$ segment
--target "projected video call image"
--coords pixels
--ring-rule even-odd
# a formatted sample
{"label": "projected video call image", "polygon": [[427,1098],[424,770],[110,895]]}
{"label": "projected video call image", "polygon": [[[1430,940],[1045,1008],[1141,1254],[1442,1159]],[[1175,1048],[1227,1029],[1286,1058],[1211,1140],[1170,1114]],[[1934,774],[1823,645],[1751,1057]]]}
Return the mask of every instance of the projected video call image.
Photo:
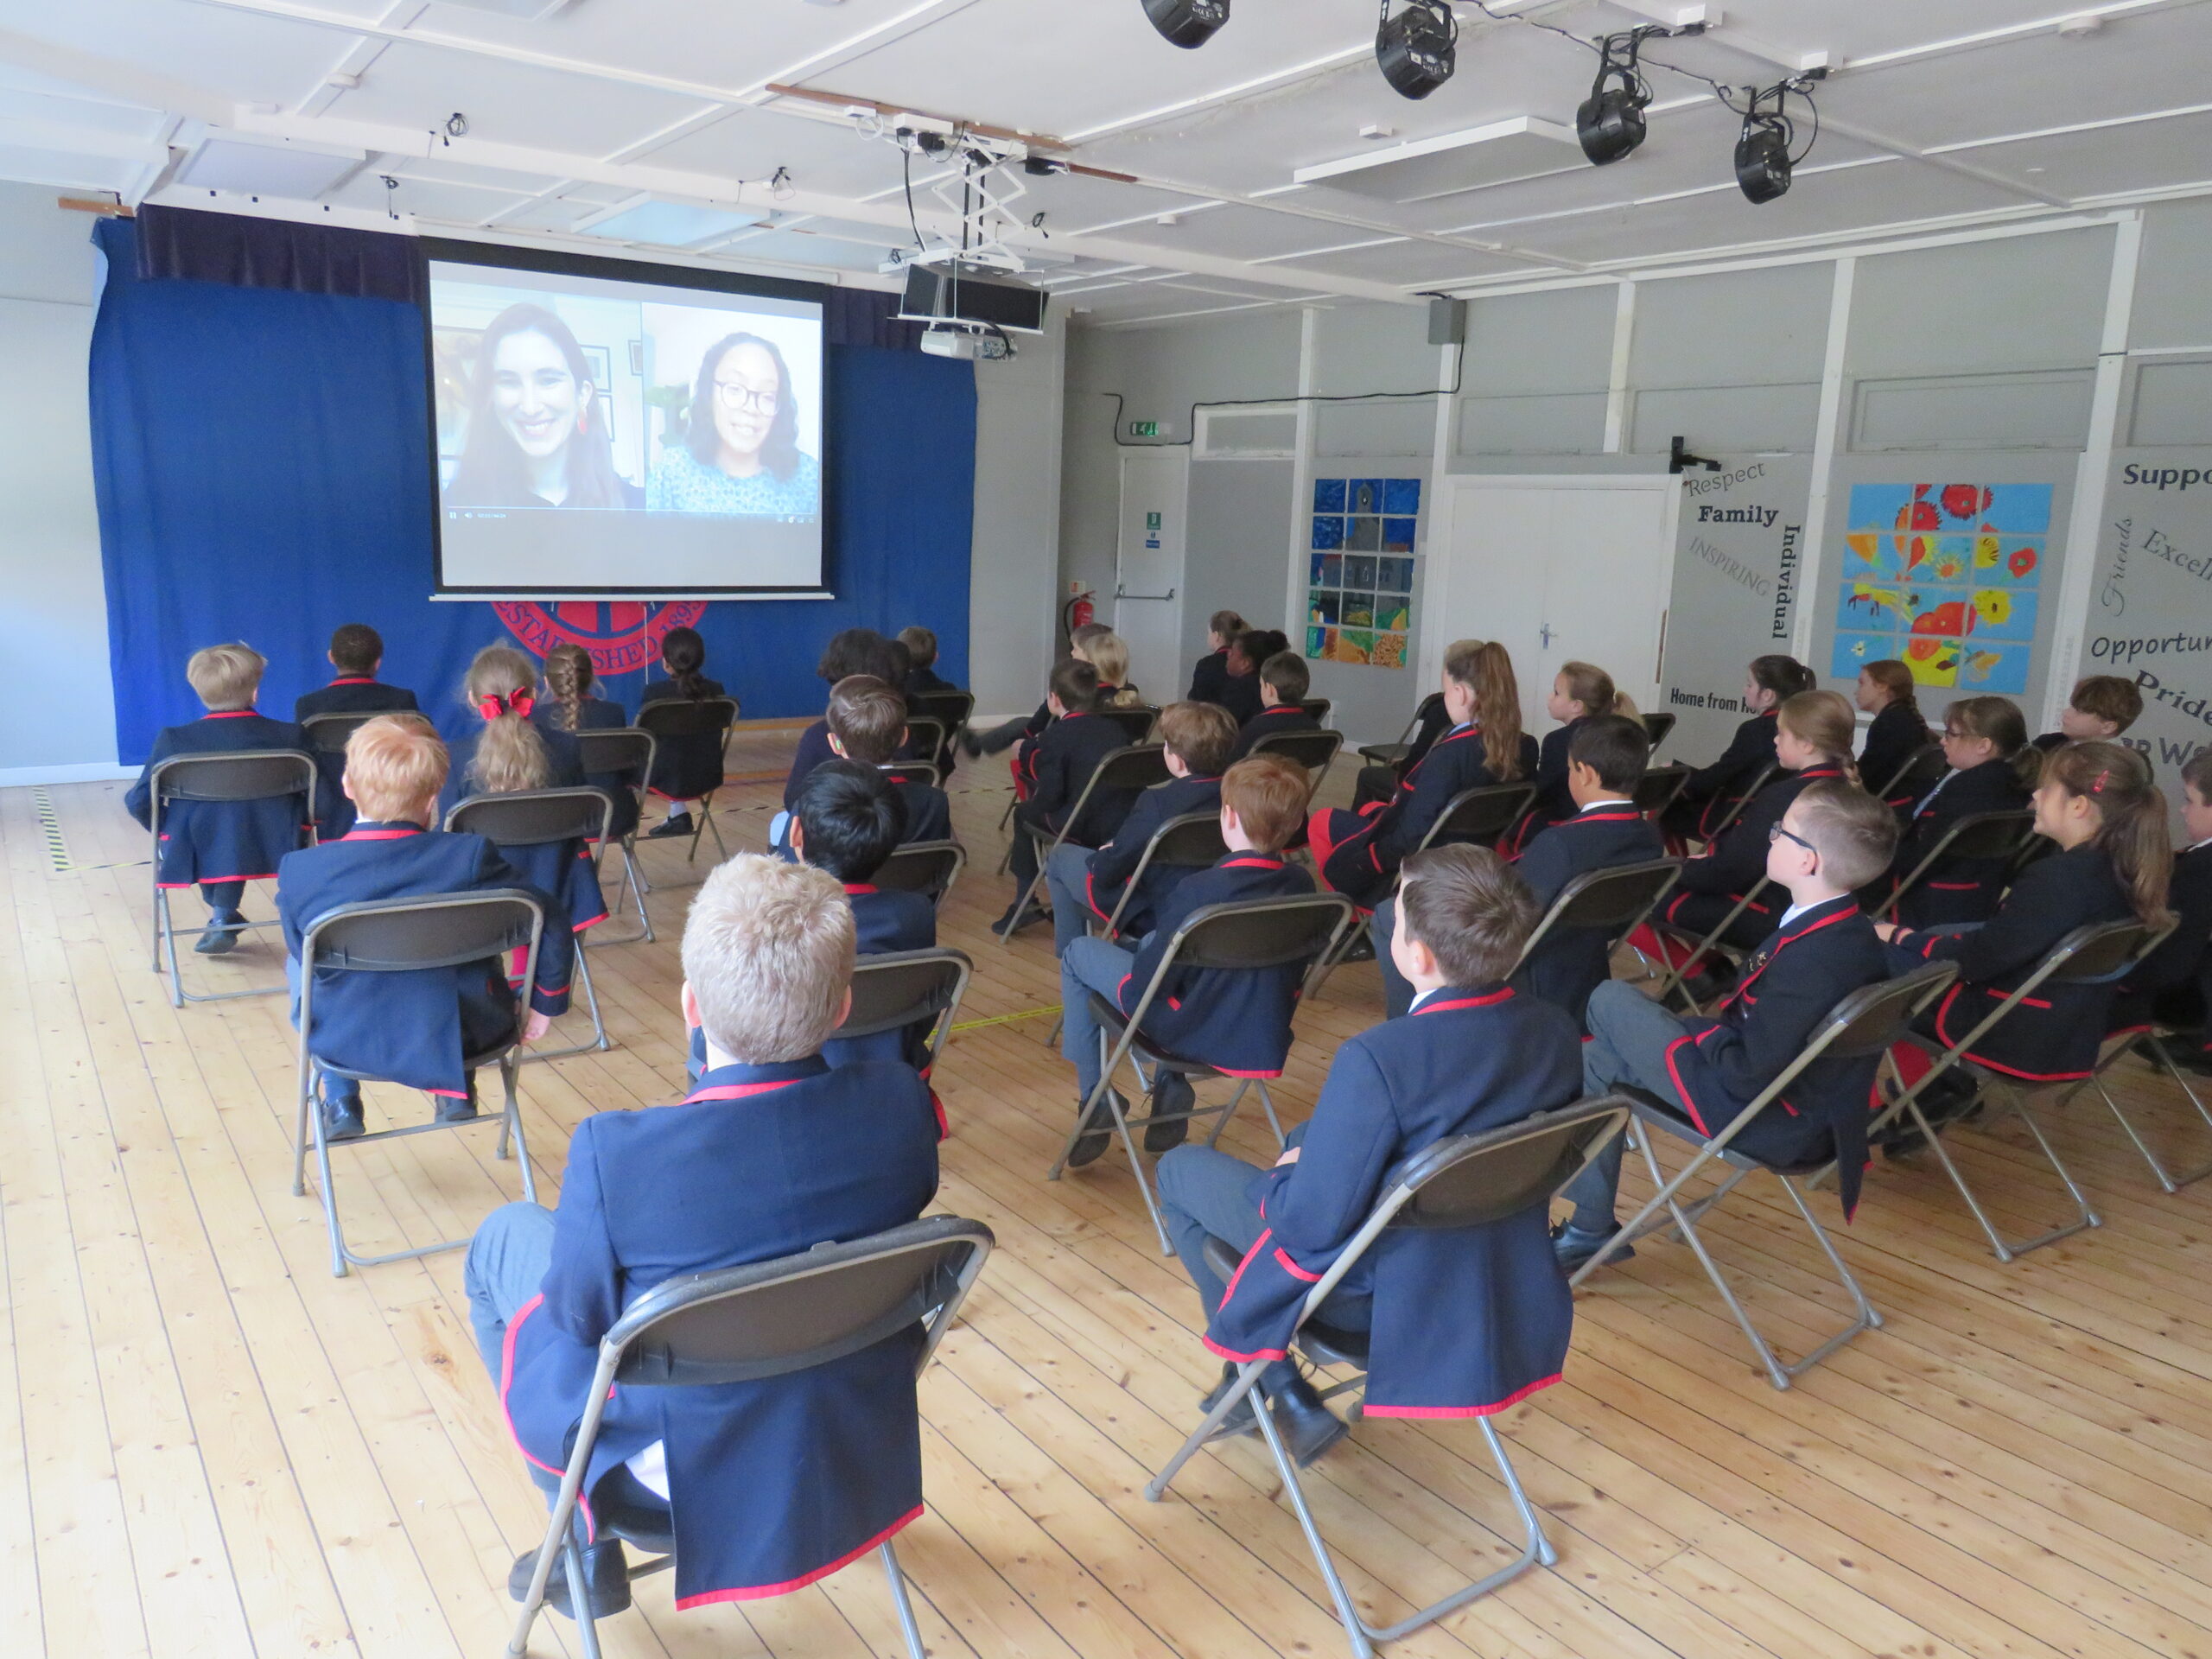
{"label": "projected video call image", "polygon": [[819,582],[823,482],[823,380],[820,308],[813,302],[530,271],[487,270],[432,262],[429,309],[443,585],[461,588],[710,587],[790,588]]}

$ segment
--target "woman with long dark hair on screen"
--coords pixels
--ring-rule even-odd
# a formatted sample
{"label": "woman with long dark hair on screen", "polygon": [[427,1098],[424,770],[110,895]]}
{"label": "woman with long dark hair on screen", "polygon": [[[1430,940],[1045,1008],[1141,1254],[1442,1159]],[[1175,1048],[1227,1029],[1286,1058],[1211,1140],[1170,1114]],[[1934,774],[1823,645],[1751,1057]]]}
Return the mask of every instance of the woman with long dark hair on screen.
{"label": "woman with long dark hair on screen", "polygon": [[821,476],[818,461],[797,447],[798,414],[789,371],[780,351],[770,340],[738,332],[719,340],[702,357],[683,442],[658,449],[648,482],[647,505],[653,510],[715,515],[777,517],[816,515],[820,510]]}
{"label": "woman with long dark hair on screen", "polygon": [[448,505],[488,507],[624,508],[643,505],[643,491],[614,472],[608,435],[606,389],[595,385],[575,335],[552,311],[534,302],[511,304],[485,329],[469,384],[466,446],[443,498]]}

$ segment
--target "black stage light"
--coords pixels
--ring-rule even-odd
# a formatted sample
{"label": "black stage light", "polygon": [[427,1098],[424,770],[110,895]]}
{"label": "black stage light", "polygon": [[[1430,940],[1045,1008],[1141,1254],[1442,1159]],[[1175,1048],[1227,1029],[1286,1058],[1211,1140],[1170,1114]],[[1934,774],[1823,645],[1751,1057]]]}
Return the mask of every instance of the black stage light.
{"label": "black stage light", "polygon": [[1392,88],[1408,99],[1422,99],[1449,79],[1456,68],[1456,22],[1446,0],[1415,0],[1394,18],[1388,14],[1388,0],[1383,0],[1376,48],[1378,67]]}
{"label": "black stage light", "polygon": [[1198,48],[1211,39],[1229,20],[1230,0],[1142,0],[1144,10],[1155,29],[1172,44],[1187,49]]}
{"label": "black stage light", "polygon": [[1593,164],[1603,166],[1624,158],[1641,144],[1646,135],[1645,109],[1654,94],[1638,68],[1637,55],[1643,40],[1652,35],[1664,35],[1669,31],[1656,28],[1640,28],[1605,37],[1599,44],[1600,64],[1589,96],[1577,109],[1576,134],[1584,153]]}
{"label": "black stage light", "polygon": [[1788,130],[1756,117],[1746,119],[1733,154],[1737,180],[1745,196],[1754,204],[1763,204],[1783,195],[1790,188],[1792,169]]}

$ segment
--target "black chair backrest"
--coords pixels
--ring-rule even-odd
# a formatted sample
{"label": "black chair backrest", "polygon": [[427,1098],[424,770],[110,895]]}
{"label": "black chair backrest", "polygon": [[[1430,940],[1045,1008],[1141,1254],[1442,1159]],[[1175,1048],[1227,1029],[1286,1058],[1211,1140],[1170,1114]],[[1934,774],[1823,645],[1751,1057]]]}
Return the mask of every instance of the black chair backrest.
{"label": "black chair backrest", "polygon": [[1925,792],[1925,784],[1930,784],[1942,774],[1947,765],[1941,743],[1931,741],[1909,755],[1890,777],[1876,785],[1870,783],[1875,792],[1885,798],[1894,794],[1910,780],[1914,785],[1913,792],[1916,796]]}
{"label": "black chair backrest", "polygon": [[1332,708],[1332,700],[1325,697],[1310,697],[1299,700],[1299,705],[1305,713],[1318,722],[1325,726]]}
{"label": "black chair backrest", "polygon": [[1761,768],[1746,788],[1738,794],[1723,796],[1711,804],[1725,807],[1725,811],[1714,823],[1709,841],[1715,841],[1732,825],[1751,801],[1781,772],[1778,764],[1770,762]]}
{"label": "black chair backrest", "polygon": [[449,831],[478,834],[499,846],[525,846],[601,837],[612,804],[607,793],[595,787],[571,787],[474,796],[457,804],[446,815],[444,828]]}
{"label": "black chair backrest", "polygon": [[954,841],[912,842],[898,847],[870,880],[879,888],[925,893],[934,900],[941,897],[956,879],[964,862],[964,850]]}
{"label": "black chair backrest", "polygon": [[311,928],[315,966],[365,972],[396,972],[464,965],[527,946],[541,913],[537,899],[516,889],[494,889],[474,893],[379,900],[341,906],[320,917]]}
{"label": "black chair backrest", "polygon": [[353,731],[387,711],[355,713],[333,712],[311,715],[302,723],[312,747],[319,753],[341,754]]}
{"label": "black chair backrest", "polygon": [[975,700],[973,694],[964,690],[944,690],[915,694],[907,699],[913,716],[937,720],[948,730],[954,729],[971,718]]}
{"label": "black chair backrest", "polygon": [[1656,752],[1669,734],[1676,723],[1677,716],[1670,712],[1662,711],[1641,715],[1640,718],[1647,732],[1649,748]]}
{"label": "black chair backrest", "polygon": [[1116,791],[1141,791],[1167,780],[1169,777],[1164,745],[1139,743],[1108,753],[1096,763],[1090,788],[1092,795]]}
{"label": "black chair backrest", "polygon": [[1913,1016],[1932,992],[1948,983],[1955,976],[1955,964],[1941,961],[1918,967],[1900,976],[1866,986],[1847,995],[1814,1033],[1816,1040],[1821,1030],[1841,1027],[1823,1052],[1823,1058],[1861,1058],[1882,1053],[1904,1037]]}
{"label": "black chair backrest", "polygon": [[882,764],[878,769],[898,781],[936,786],[939,781],[939,774],[935,765],[928,760],[897,760]]}
{"label": "black chair backrest", "polygon": [[313,790],[312,758],[302,750],[266,750],[170,756],[158,764],[160,797],[166,800],[241,802],[303,794]]}
{"label": "black chair backrest", "polygon": [[653,754],[654,734],[640,727],[579,730],[573,734],[580,751],[582,771],[590,775],[635,772],[641,779]]}
{"label": "black chair backrest", "polygon": [[948,727],[941,721],[931,715],[909,715],[907,724],[909,745],[918,755],[925,758],[933,755],[942,747]]}
{"label": "black chair backrest", "polygon": [[721,736],[738,717],[739,705],[734,699],[722,697],[696,700],[671,698],[648,702],[640,707],[636,724],[661,740],[671,737]]}
{"label": "black chair backrest", "polygon": [[851,981],[852,1007],[834,1035],[840,1038],[855,1038],[904,1027],[942,1014],[951,1004],[973,967],[970,959],[957,950],[941,947],[929,950],[865,956],[857,960]]}
{"label": "black chair backrest", "polygon": [[1545,1205],[1581,1167],[1592,1152],[1625,1125],[1629,1107],[1625,1096],[1612,1095],[1580,1101],[1485,1131],[1439,1141],[1399,1165],[1386,1182],[1385,1193],[1398,1186],[1411,1187],[1413,1194],[1392,1218],[1391,1226],[1415,1229],[1453,1229],[1484,1225]]}
{"label": "black chair backrest", "polygon": [[1510,783],[1478,786],[1461,792],[1449,802],[1422,841],[1422,849],[1467,842],[1487,844],[1495,841],[1509,828],[1534,798],[1536,789],[1533,783]]}
{"label": "black chair backrest", "polygon": [[1325,893],[1228,902],[1203,907],[1191,914],[1177,930],[1180,944],[1173,958],[1177,967],[1250,971],[1306,963],[1319,956],[1352,913],[1351,903],[1338,894]]}
{"label": "black chair backrest", "polygon": [[2034,812],[2023,810],[1967,815],[1954,823],[1945,850],[1946,858],[2009,859],[2019,851],[2022,843],[2032,831]]}
{"label": "black chair backrest", "polygon": [[874,1236],[739,1268],[669,1280],[639,1299],[602,1340],[626,1349],[616,1380],[634,1385],[694,1386],[752,1381],[801,1371],[855,1353],[917,1323],[957,1296],[962,1278],[994,1241],[988,1227],[957,1217],[934,1216]]}
{"label": "black chair backrest", "polygon": [[1149,735],[1160,713],[1159,709],[1147,705],[1135,707],[1099,709],[1096,712],[1121,728],[1129,745],[1143,745]]}
{"label": "black chair backrest", "polygon": [[1643,773],[1631,792],[1632,802],[1639,810],[1648,816],[1669,806],[1685,787],[1691,774],[1691,769],[1678,763],[1649,769]]}
{"label": "black chair backrest", "polygon": [[1168,821],[1154,832],[1150,846],[1150,866],[1184,868],[1208,868],[1227,855],[1228,849],[1220,832],[1218,812],[1199,811],[1179,816]]}
{"label": "black chair backrest", "polygon": [[2050,976],[2050,982],[2063,983],[2089,982],[2120,976],[2130,969],[2152,939],[2154,931],[2139,920],[2131,919],[2077,928],[2067,935],[2054,950],[2065,954],[2063,964]]}
{"label": "black chair backrest", "polygon": [[1268,734],[1255,741],[1250,753],[1269,753],[1281,755],[1296,762],[1309,772],[1319,772],[1332,763],[1343,741],[1342,734],[1327,730],[1316,732],[1287,732]]}
{"label": "black chair backrest", "polygon": [[1554,927],[1614,930],[1629,925],[1672,883],[1681,868],[1681,860],[1668,858],[1589,871],[1573,879],[1554,901],[1559,911]]}

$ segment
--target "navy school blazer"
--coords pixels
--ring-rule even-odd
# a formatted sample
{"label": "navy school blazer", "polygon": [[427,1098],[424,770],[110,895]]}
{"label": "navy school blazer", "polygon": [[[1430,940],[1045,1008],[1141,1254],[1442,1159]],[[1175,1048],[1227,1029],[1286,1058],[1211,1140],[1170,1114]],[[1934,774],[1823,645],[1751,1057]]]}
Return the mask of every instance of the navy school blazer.
{"label": "navy school blazer", "polygon": [[[1777,774],[1745,808],[1733,824],[1702,854],[1686,861],[1675,890],[1662,908],[1663,919],[1700,936],[1710,930],[1764,877],[1771,831],[1805,787],[1816,781],[1844,779],[1844,769],[1832,762],[1819,761],[1800,771]],[[1769,934],[1790,902],[1785,891],[1771,886],[1738,915],[1725,938],[1727,943],[1746,950],[1754,948]]]}
{"label": "navy school blazer", "polygon": [[[1858,765],[1861,778],[1868,790],[1885,789],[1904,764],[1924,749],[1929,741],[1929,729],[1916,707],[1892,701],[1873,716],[1864,740]],[[1912,779],[1902,779],[1887,800],[1893,806],[1910,804]]]}
{"label": "navy school blazer", "polygon": [[[583,783],[606,790],[614,803],[611,835],[619,841],[633,833],[639,819],[635,789],[643,782],[633,769],[615,772],[583,773]],[[632,724],[621,703],[597,697],[582,698],[578,712],[578,731],[618,730]],[[568,738],[572,735],[562,722],[565,711],[556,701],[537,702],[530,718],[542,734],[553,738]]]}
{"label": "navy school blazer", "polygon": [[[311,1051],[316,1059],[344,1070],[437,1094],[458,1096],[467,1092],[463,1056],[494,1045],[513,1029],[514,995],[503,960],[491,957],[457,967],[395,974],[317,970]],[[307,931],[318,918],[345,904],[516,887],[535,892],[547,912],[531,1001],[534,1010],[553,1018],[567,1011],[575,944],[556,899],[534,887],[481,836],[430,832],[414,823],[363,822],[341,840],[288,855],[279,868],[276,901],[289,955],[300,958]]]}
{"label": "navy school blazer", "polygon": [[[802,731],[785,785],[782,799],[785,810],[792,805],[805,779],[822,763],[838,758],[831,744],[827,718],[816,721]],[[928,760],[933,758],[918,754],[910,738],[896,750],[896,758],[902,760]],[[909,839],[929,838],[917,836]]]}
{"label": "navy school blazer", "polygon": [[[870,1063],[835,1069],[815,1057],[791,1063],[715,1068],[680,1105],[587,1116],[572,1137],[556,1217],[552,1257],[538,1294],[506,1327],[499,1395],[512,1433],[530,1462],[557,1474],[564,1468],[594,1373],[598,1341],[639,1296],[668,1280],[801,1253],[821,1243],[853,1241],[914,1220],[932,1200],[938,1186],[937,1132],[926,1088],[909,1067]],[[667,1389],[620,1383],[607,1406],[583,1486],[588,1497],[604,1474],[657,1442],[664,1444],[677,1549],[677,1607],[786,1593],[825,1575],[916,1519],[923,1507],[915,1374],[922,1336],[917,1324],[856,1352],[803,1372],[746,1383]]]}
{"label": "navy school blazer", "polygon": [[[1208,1327],[1206,1346],[1227,1359],[1243,1361],[1283,1357],[1303,1299],[1369,1216],[1395,1166],[1441,1139],[1495,1128],[1571,1103],[1581,1094],[1580,1047],[1572,1020],[1550,1003],[1496,985],[1434,991],[1409,1013],[1347,1039],[1336,1053],[1295,1162],[1259,1173],[1249,1190],[1268,1226],[1240,1265]],[[1550,1245],[1545,1205],[1469,1230],[1386,1230],[1332,1294],[1372,1295],[1372,1323],[1364,1412],[1376,1416],[1462,1417],[1493,1414],[1560,1379],[1572,1332],[1572,1299]]]}
{"label": "navy school blazer", "polygon": [[1776,762],[1775,742],[1778,711],[1771,709],[1741,721],[1724,753],[1711,765],[1694,770],[1679,798],[1683,807],[1698,806],[1694,831],[1701,840],[1726,808],[1726,804],[1747,787],[1762,769]]}
{"label": "navy school blazer", "polygon": [[910,699],[918,695],[942,691],[956,691],[963,689],[939,676],[932,667],[913,667],[907,671],[902,688],[903,694]]}
{"label": "navy school blazer", "polygon": [[[649,783],[650,791],[666,799],[688,801],[698,798],[719,788],[723,781],[721,740],[715,734],[658,739],[653,774]],[[640,708],[657,702],[686,700],[673,680],[664,679],[648,683],[641,695]],[[697,700],[719,698],[727,695],[720,682],[702,677]]]}
{"label": "navy school blazer", "polygon": [[[1969,769],[1948,771],[1918,800],[1906,817],[1891,873],[1894,882],[1910,874],[1958,818],[1973,814],[2025,810],[2031,798],[2009,760],[1995,759]],[[2005,887],[2007,860],[1945,858],[1900,903],[1896,918],[1907,926],[1921,928],[1985,920],[1995,913]]]}
{"label": "navy school blazer", "polygon": [[1284,732],[1317,732],[1322,729],[1320,723],[1298,703],[1286,703],[1267,708],[1242,724],[1231,755],[1231,764],[1248,756],[1261,738]]}
{"label": "navy school blazer", "polygon": [[[592,842],[580,838],[563,842],[500,848],[501,855],[530,885],[554,896],[558,902],[555,916],[566,918],[571,929],[579,931],[606,919],[609,912],[601,888]],[[461,717],[448,741],[450,757],[448,777],[439,799],[440,818],[461,801],[488,792],[475,787],[466,775],[484,725],[471,711]],[[575,735],[562,730],[539,730],[550,760],[547,789],[588,786]],[[616,794],[618,813],[624,795]]]}
{"label": "navy school blazer", "polygon": [[296,701],[294,722],[302,724],[312,715],[335,713],[383,713],[417,711],[418,706],[415,694],[409,690],[380,683],[372,676],[339,676],[325,686],[302,695]]}
{"label": "navy school blazer", "polygon": [[[1111,841],[1089,855],[1084,894],[1086,905],[1102,922],[1109,918],[1153,836],[1169,820],[1194,812],[1220,810],[1220,777],[1178,777],[1140,792]],[[1147,868],[1142,882],[1122,916],[1121,931],[1130,939],[1152,931],[1160,904],[1191,869],[1156,865]]]}
{"label": "navy school blazer", "polygon": [[[1809,908],[1777,930],[1747,962],[1735,988],[1710,1016],[1684,1020],[1685,1034],[1669,1044],[1665,1057],[1669,1073],[1695,1128],[1707,1137],[1718,1135],[1800,1055],[1826,1018],[1847,995],[1897,973],[1868,919],[1848,895]],[[1847,1217],[1854,1210],[1866,1155],[1866,1133],[1878,1055],[1856,1059],[1821,1058],[1801,1073],[1785,1096],[1769,1104],[1730,1144],[1746,1155],[1785,1166],[1835,1158],[1839,1190]]]}
{"label": "navy school blazer", "polygon": [[[893,791],[905,810],[904,827],[899,837],[898,845],[953,839],[946,792],[932,785],[893,779]],[[787,812],[776,821],[780,826],[772,849],[787,861],[798,861],[790,848],[791,817]]]}
{"label": "navy school blazer", "polygon": [[1228,673],[1225,664],[1218,694],[1209,700],[1227,709],[1236,721],[1240,728],[1260,714],[1262,709],[1257,671],[1239,676]]}
{"label": "navy school blazer", "polygon": [[[1890,947],[1901,971],[1924,961],[1952,961],[1959,965],[1959,978],[1925,1020],[1925,1028],[1947,1046],[1961,1039],[2024,980],[2063,937],[2080,926],[2128,919],[2133,910],[2107,855],[2087,843],[2040,860],[2023,871],[2002,905],[1987,923],[1961,932],[1916,931],[1897,935]],[[2086,1076],[2093,1069],[2116,986],[2046,982],[1967,1052],[1967,1058],[1994,1071],[2030,1082],[2065,1081]]]}
{"label": "navy school blazer", "polygon": [[[1323,870],[1329,887],[1370,907],[1382,896],[1402,861],[1419,846],[1421,837],[1454,798],[1465,790],[1501,782],[1489,768],[1479,728],[1471,722],[1449,732],[1403,774],[1393,796],[1360,822],[1351,813],[1332,812],[1329,822],[1344,831],[1335,837]],[[1520,747],[1520,779],[1531,778],[1537,760],[1535,740],[1523,733]]]}
{"label": "navy school blazer", "polygon": [[[1020,822],[1050,834],[1058,831],[1099,762],[1108,753],[1128,746],[1119,726],[1084,711],[1072,711],[1052,722],[1028,753],[1033,785],[1029,798],[1015,809]],[[1069,838],[1086,846],[1100,846],[1113,839],[1134,805],[1138,791],[1095,791]]]}
{"label": "navy school blazer", "polygon": [[1538,790],[1529,814],[1523,817],[1513,834],[1509,855],[1516,855],[1546,829],[1574,817],[1578,812],[1568,787],[1569,752],[1573,735],[1586,722],[1587,715],[1571,721],[1545,736],[1539,746],[1539,757],[1532,776]]}
{"label": "navy school blazer", "polygon": [[[1306,963],[1261,970],[1174,969],[1147,1012],[1142,1030],[1149,1040],[1179,1058],[1200,1061],[1229,1076],[1268,1077],[1280,1077],[1292,1042],[1292,1020]],[[1313,893],[1313,879],[1277,855],[1232,851],[1208,869],[1192,873],[1173,887],[1160,905],[1157,927],[1141,944],[1116,998],[1124,1014],[1134,1013],[1178,928],[1194,912],[1214,904]]]}
{"label": "navy school blazer", "polygon": [[1187,697],[1188,701],[1222,703],[1225,684],[1229,677],[1227,667],[1228,648],[1223,647],[1203,655],[1193,665]]}
{"label": "navy school blazer", "polygon": [[2175,930],[2122,984],[2108,1023],[2116,1028],[2147,1023],[2154,1019],[2180,1027],[2197,1024],[2212,1007],[2212,840],[2183,849],[2176,856],[2169,893],[2169,907],[2178,918]]}
{"label": "navy school blazer", "polygon": [[[1538,838],[1516,862],[1516,868],[1535,895],[1540,917],[1573,880],[1591,871],[1651,861],[1664,855],[1663,838],[1657,827],[1627,800],[1598,803]],[[1591,993],[1611,976],[1605,929],[1556,929],[1546,937],[1515,981],[1517,989],[1560,1007],[1581,1023]]]}
{"label": "navy school blazer", "polygon": [[[175,801],[163,807],[156,862],[157,885],[167,887],[271,877],[284,857],[302,844],[302,834],[316,816],[317,802],[305,795],[251,802]],[[299,725],[269,719],[247,709],[212,712],[197,721],[159,731],[139,777],[125,795],[124,808],[143,826],[151,823],[153,770],[160,761],[181,754],[289,749],[310,753],[305,735]]]}

